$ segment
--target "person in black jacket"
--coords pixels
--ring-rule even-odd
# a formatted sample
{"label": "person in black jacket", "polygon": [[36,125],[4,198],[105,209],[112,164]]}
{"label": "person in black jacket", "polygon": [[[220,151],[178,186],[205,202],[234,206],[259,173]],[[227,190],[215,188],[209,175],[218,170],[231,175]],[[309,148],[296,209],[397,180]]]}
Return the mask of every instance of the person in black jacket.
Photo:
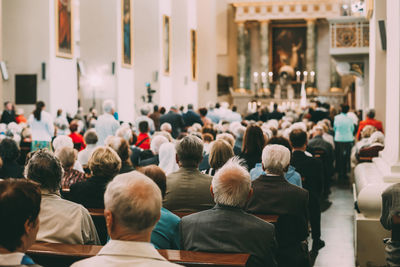
{"label": "person in black jacket", "polygon": [[178,113],[178,109],[174,106],[172,106],[167,114],[162,115],[160,118],[160,125],[161,125],[166,122],[170,123],[172,127],[172,132],[171,134],[173,138],[177,138],[181,132],[184,128],[185,127],[185,123],[183,119],[181,114]]}
{"label": "person in black jacket", "polygon": [[320,239],[321,233],[321,222],[320,199],[323,189],[323,165],[321,161],[308,155],[305,153],[307,145],[307,135],[302,129],[296,129],[291,132],[289,136],[293,151],[291,165],[294,166],[304,180],[303,183],[303,187],[309,191],[309,207],[310,221],[312,232],[312,240],[313,238],[312,251],[316,254],[319,249],[325,246],[325,242]]}
{"label": "person in black jacket", "polygon": [[3,123],[7,124],[11,122],[16,122],[16,116],[13,104],[10,102],[8,101],[4,103],[4,110],[2,114],[0,122]]}
{"label": "person in black jacket", "polygon": [[0,156],[3,162],[2,167],[0,171],[0,178],[24,178],[23,174],[24,168],[16,162],[19,157],[20,151],[17,144],[12,138],[6,138],[1,141],[0,146]]}
{"label": "person in black jacket", "polygon": [[97,208],[104,209],[104,194],[107,184],[119,173],[121,166],[121,161],[117,153],[111,147],[98,147],[92,154],[88,164],[93,176],[86,181],[73,184],[70,188],[70,200],[80,204],[87,208]]}
{"label": "person in black jacket", "polygon": [[192,104],[188,104],[187,109],[188,107],[188,111],[187,112],[183,114],[183,118],[185,123],[185,126],[188,127],[192,126],[194,123],[198,123],[202,125],[203,127],[203,123],[199,114],[198,114],[193,110],[193,106]]}

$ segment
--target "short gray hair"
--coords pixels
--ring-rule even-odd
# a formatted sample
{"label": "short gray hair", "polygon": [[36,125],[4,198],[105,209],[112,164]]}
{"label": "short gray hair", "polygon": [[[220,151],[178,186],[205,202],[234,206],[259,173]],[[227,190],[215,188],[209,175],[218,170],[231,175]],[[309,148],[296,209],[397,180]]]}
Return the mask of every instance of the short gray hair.
{"label": "short gray hair", "polygon": [[243,160],[236,157],[230,159],[217,171],[212,180],[212,185],[215,203],[224,205],[228,206],[237,207],[243,208],[246,204],[251,187],[251,182],[250,175],[247,170],[243,165]]}
{"label": "short gray hair", "polygon": [[148,115],[150,111],[150,107],[148,106],[142,106],[140,109],[140,111],[141,115],[145,115],[144,116]]}
{"label": "short gray hair", "polygon": [[104,101],[102,107],[103,107],[103,111],[106,113],[111,113],[111,111],[115,108],[115,104],[113,100],[109,99]]}
{"label": "short gray hair", "polygon": [[153,228],[159,219],[162,205],[162,200],[161,191],[154,181],[149,178],[145,175],[137,171],[133,171],[128,173],[118,175],[108,184],[104,195],[105,209],[110,211],[117,220],[119,225],[133,233],[140,233]]}
{"label": "short gray hair", "polygon": [[60,135],[55,138],[52,143],[54,150],[56,151],[64,147],[66,147],[73,148],[74,146],[72,139],[69,136],[65,135]]}
{"label": "short gray hair", "polygon": [[168,131],[166,132],[172,131],[172,127],[170,123],[165,122],[165,123],[162,124],[160,128],[161,131]]}
{"label": "short gray hair", "polygon": [[165,136],[161,135],[156,135],[158,136],[154,136],[151,141],[150,146],[151,151],[155,154],[158,154],[159,152],[159,150],[162,144],[170,142],[169,141]]}
{"label": "short gray hair", "polygon": [[291,154],[289,150],[289,149],[284,146],[275,144],[271,144],[273,145],[268,145],[263,149],[262,156],[262,163],[264,167],[264,168],[268,174],[279,175],[283,175],[287,167],[289,166],[290,162]]}
{"label": "short gray hair", "polygon": [[216,136],[216,140],[224,140],[233,148],[235,144],[235,140],[233,136],[231,135],[233,134],[227,133],[221,133]]}
{"label": "short gray hair", "polygon": [[115,136],[120,137],[124,139],[130,143],[133,136],[131,128],[127,126],[123,126],[119,128],[116,133]]}
{"label": "short gray hair", "polygon": [[187,135],[189,136],[186,136],[176,144],[176,150],[179,160],[184,167],[197,167],[197,165],[201,162],[202,158],[203,148],[203,141],[199,138],[197,136],[191,135]]}

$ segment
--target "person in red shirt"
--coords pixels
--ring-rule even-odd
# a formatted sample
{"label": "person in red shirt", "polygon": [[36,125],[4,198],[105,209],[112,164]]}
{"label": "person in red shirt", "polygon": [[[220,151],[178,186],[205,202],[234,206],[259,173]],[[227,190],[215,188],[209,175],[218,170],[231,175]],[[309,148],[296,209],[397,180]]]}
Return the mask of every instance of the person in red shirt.
{"label": "person in red shirt", "polygon": [[374,109],[370,109],[367,114],[367,118],[359,123],[358,131],[356,136],[357,140],[360,140],[360,136],[361,132],[365,126],[370,125],[374,126],[377,130],[382,132],[383,134],[384,132],[382,122],[374,119],[375,117],[375,111]]}
{"label": "person in red shirt", "polygon": [[137,138],[136,146],[145,150],[149,150],[150,148],[150,137],[148,133],[149,131],[149,126],[147,121],[141,121],[138,126],[139,126],[139,131],[140,133]]}
{"label": "person in red shirt", "polygon": [[71,132],[69,135],[69,136],[72,140],[74,144],[74,148],[80,151],[86,148],[86,144],[82,135],[78,133],[78,121],[76,120],[71,121],[71,122],[69,127]]}

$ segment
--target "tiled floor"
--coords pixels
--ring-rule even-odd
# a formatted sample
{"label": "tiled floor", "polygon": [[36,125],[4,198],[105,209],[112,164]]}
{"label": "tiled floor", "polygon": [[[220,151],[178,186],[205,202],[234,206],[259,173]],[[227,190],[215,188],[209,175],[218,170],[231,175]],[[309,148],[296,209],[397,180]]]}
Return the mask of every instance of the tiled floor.
{"label": "tiled floor", "polygon": [[353,198],[351,190],[347,188],[333,187],[330,197],[332,204],[329,209],[322,213],[321,222],[321,228],[322,234],[321,239],[325,240],[326,246],[320,250],[315,262],[314,267],[354,267],[355,265],[354,251],[353,212]]}

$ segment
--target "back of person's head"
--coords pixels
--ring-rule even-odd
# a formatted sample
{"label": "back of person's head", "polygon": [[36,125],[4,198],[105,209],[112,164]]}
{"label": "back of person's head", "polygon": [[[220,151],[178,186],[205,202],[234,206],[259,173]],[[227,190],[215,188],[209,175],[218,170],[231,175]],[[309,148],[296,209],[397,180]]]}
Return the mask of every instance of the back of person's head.
{"label": "back of person's head", "polygon": [[350,108],[349,109],[349,105],[343,104],[342,103],[341,108],[342,113],[346,113],[344,114],[348,113]]}
{"label": "back of person's head", "polygon": [[36,103],[36,107],[34,111],[33,112],[34,118],[39,121],[41,120],[41,112],[44,108],[45,107],[45,103],[43,101],[39,101]]}
{"label": "back of person's head", "polygon": [[69,128],[72,133],[77,131],[79,126],[78,123],[78,121],[76,120],[72,120],[69,126]]}
{"label": "back of person's head", "polygon": [[68,147],[73,148],[74,146],[72,139],[68,136],[64,135],[59,135],[61,136],[58,136],[54,139],[52,144],[55,151],[62,148],[63,147]]}
{"label": "back of person's head", "polygon": [[9,162],[11,162],[17,160],[20,154],[20,150],[17,144],[13,139],[9,138],[4,138],[0,143],[0,156],[2,159],[4,163]]}
{"label": "back of person's head", "polygon": [[110,180],[119,173],[121,166],[121,159],[115,151],[109,147],[102,146],[95,149],[92,154],[88,162],[89,169],[91,170],[94,176],[99,177],[105,178]]}
{"label": "back of person's head", "polygon": [[62,109],[58,109],[57,112],[57,116],[61,116],[62,114]]}
{"label": "back of person's head", "polygon": [[146,175],[146,176],[150,178],[156,183],[160,190],[163,198],[164,198],[166,191],[166,175],[164,171],[159,166],[155,165],[149,165],[140,169],[139,171]]}
{"label": "back of person's head", "polygon": [[207,109],[205,108],[201,108],[200,107],[199,112],[202,117],[205,117],[207,114]]}
{"label": "back of person's head", "polygon": [[105,141],[105,145],[113,149],[118,155],[121,160],[122,163],[129,163],[130,157],[130,152],[129,143],[124,139],[120,137],[114,136],[108,136]]}
{"label": "back of person's head", "polygon": [[[22,249],[24,253],[32,244],[35,241],[39,223],[38,216],[40,211],[41,197],[41,192],[38,185],[31,182],[25,179],[12,179],[0,180],[0,226],[0,247],[4,248],[10,252],[14,252],[18,249]],[[28,235],[27,241],[32,243],[23,244],[22,239],[23,235]]]}
{"label": "back of person's head", "polygon": [[[162,205],[162,199],[161,192],[157,185],[149,178],[145,175],[137,171],[134,171],[116,176],[108,185],[104,195],[105,209],[111,212],[116,221],[113,221],[130,234],[139,234],[151,231],[159,219]],[[108,234],[113,238],[112,233]]]}
{"label": "back of person's head", "polygon": [[65,171],[66,170],[71,169],[74,165],[76,158],[76,154],[75,149],[67,147],[63,147],[55,152],[55,156],[59,159]]}
{"label": "back of person's head", "polygon": [[84,139],[86,143],[86,144],[91,145],[93,145],[97,143],[98,141],[98,136],[95,130],[93,129],[91,129],[87,131],[86,132],[84,135]]}
{"label": "back of person's head", "polygon": [[290,150],[286,147],[282,145],[274,144],[270,145],[268,145],[263,149],[262,158],[262,163],[264,168],[268,174],[277,175],[283,175],[285,171],[286,172],[288,167],[290,163],[291,154]]}
{"label": "back of person's head", "polygon": [[162,144],[170,142],[169,141],[165,136],[161,135],[157,135],[152,138],[150,145],[150,149],[154,154],[158,154],[159,152],[159,150]]}
{"label": "back of person's head", "polygon": [[156,112],[160,111],[159,110],[159,106],[158,105],[154,105],[153,107],[153,111]]}
{"label": "back of person's head", "polygon": [[300,129],[295,129],[293,130],[292,130],[289,136],[289,139],[293,148],[301,148],[305,145],[307,144],[307,136],[306,132]]}
{"label": "back of person's head", "polygon": [[385,139],[385,137],[383,133],[379,131],[375,131],[369,138],[368,143],[370,144],[379,143],[383,145],[384,145]]}
{"label": "back of person's head", "polygon": [[368,109],[367,116],[369,118],[374,119],[375,117],[375,110],[374,109],[370,109],[369,111]]}
{"label": "back of person's head", "polygon": [[199,138],[197,136],[191,135],[187,135],[176,144],[176,151],[179,161],[182,165],[184,167],[197,167],[199,163],[200,163],[202,159],[203,147],[203,141]]}
{"label": "back of person's head", "polygon": [[242,150],[244,153],[260,155],[265,145],[265,140],[263,132],[259,126],[255,125],[249,125],[246,130],[243,139],[243,145]]}
{"label": "back of person's head", "polygon": [[211,167],[215,170],[217,170],[221,168],[228,160],[234,156],[233,148],[232,147],[229,143],[222,139],[218,140],[217,138],[217,140],[211,143],[211,147],[209,157],[209,163]]}
{"label": "back of person's head", "polygon": [[163,131],[170,132],[172,131],[172,127],[170,123],[164,122],[166,123],[164,123],[160,126],[160,130]]}
{"label": "back of person's head", "polygon": [[150,113],[150,109],[149,106],[142,106],[140,109],[140,111],[141,115],[146,116]]}
{"label": "back of person's head", "polygon": [[54,154],[46,150],[39,150],[34,152],[25,167],[25,177],[35,182],[39,183],[41,189],[47,190],[50,192],[56,192],[60,189],[61,185],[61,180],[63,176],[63,169],[61,163]]}
{"label": "back of person's head", "polygon": [[115,109],[115,105],[114,101],[113,101],[109,99],[104,101],[102,106],[103,108],[103,112],[106,113],[113,113],[114,109]]}
{"label": "back of person's head", "polygon": [[187,107],[188,111],[190,109],[193,109],[193,104],[188,104]]}
{"label": "back of person's head", "polygon": [[139,125],[138,125],[140,133],[147,133],[149,130],[149,125],[147,121],[143,121],[139,122]]}
{"label": "back of person's head", "polygon": [[235,140],[232,134],[228,133],[221,133],[223,134],[218,134],[216,138],[216,140],[225,140],[233,149],[235,142]]}
{"label": "back of person's head", "polygon": [[166,111],[165,107],[161,107],[160,110],[160,114],[165,114]]}
{"label": "back of person's head", "polygon": [[131,142],[132,138],[132,131],[130,127],[128,126],[123,126],[118,129],[115,135],[115,136],[120,137],[124,139],[129,142]]}
{"label": "back of person's head", "polygon": [[221,107],[220,103],[218,101],[215,105],[215,108],[218,109]]}
{"label": "back of person's head", "polygon": [[292,149],[292,147],[289,141],[289,140],[282,136],[276,136],[278,137],[273,137],[268,140],[267,145],[273,145],[271,144],[281,145],[289,149],[290,152]]}
{"label": "back of person's head", "polygon": [[313,136],[322,136],[324,133],[324,128],[319,124],[318,124],[314,126],[312,130],[313,134]]}
{"label": "back of person's head", "polygon": [[276,103],[273,104],[273,109],[276,110],[277,110],[278,106],[278,104]]}
{"label": "back of person's head", "polygon": [[237,106],[232,106],[232,111],[235,112],[237,111]]}
{"label": "back of person's head", "polygon": [[203,133],[202,136],[202,138],[205,143],[209,143],[213,141],[214,139],[214,137],[209,133]]}
{"label": "back of person's head", "polygon": [[362,129],[361,134],[361,138],[368,138],[376,131],[378,130],[373,126],[371,125],[367,125]]}
{"label": "back of person's head", "polygon": [[251,190],[251,182],[250,175],[246,169],[242,164],[242,161],[235,157],[228,160],[215,174],[212,180],[212,190],[214,197],[214,203],[228,206],[237,207],[243,208],[245,206],[250,194]]}

